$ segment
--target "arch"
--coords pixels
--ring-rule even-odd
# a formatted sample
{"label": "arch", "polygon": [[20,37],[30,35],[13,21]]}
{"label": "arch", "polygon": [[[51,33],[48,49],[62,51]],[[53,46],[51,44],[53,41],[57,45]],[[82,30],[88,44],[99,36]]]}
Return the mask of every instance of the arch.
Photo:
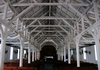
{"label": "arch", "polygon": [[46,56],[52,56],[53,58],[53,60],[57,60],[57,53],[56,48],[52,45],[47,45],[43,46],[43,47],[40,52],[40,60],[44,60]]}
{"label": "arch", "polygon": [[44,41],[40,44],[41,48],[42,48],[46,45],[51,45],[55,47],[57,51],[58,46],[55,41],[51,40],[46,40]]}

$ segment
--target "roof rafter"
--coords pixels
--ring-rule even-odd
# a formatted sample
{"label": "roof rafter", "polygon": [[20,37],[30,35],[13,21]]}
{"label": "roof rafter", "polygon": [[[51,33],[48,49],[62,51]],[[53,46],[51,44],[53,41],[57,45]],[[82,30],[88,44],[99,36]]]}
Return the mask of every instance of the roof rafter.
{"label": "roof rafter", "polygon": [[54,6],[59,5],[67,5],[80,6],[88,6],[90,4],[82,3],[15,3],[17,4],[13,4],[13,6],[26,6],[35,5],[42,6],[40,5],[46,6],[50,5]]}
{"label": "roof rafter", "polygon": [[69,7],[82,17],[88,22],[91,27],[92,23],[87,17],[88,16],[85,16],[72,6],[70,5],[68,5]]}
{"label": "roof rafter", "polygon": [[16,16],[10,21],[7,23],[9,24],[13,23],[13,21],[20,17],[22,15],[34,6],[35,5],[30,5],[29,7],[24,10]]}
{"label": "roof rafter", "polygon": [[23,18],[23,20],[32,20],[36,19],[41,20],[54,19],[62,19],[73,20],[77,20],[77,18],[65,18],[61,17],[63,18],[59,17],[53,17],[45,16],[45,17],[33,18]]}

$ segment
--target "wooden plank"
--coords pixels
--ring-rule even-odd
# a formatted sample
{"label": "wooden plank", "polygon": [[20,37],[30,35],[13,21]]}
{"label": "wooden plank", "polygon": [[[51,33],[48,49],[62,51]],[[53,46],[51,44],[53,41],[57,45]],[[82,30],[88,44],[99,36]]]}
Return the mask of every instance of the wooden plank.
{"label": "wooden plank", "polygon": [[33,70],[33,67],[18,67],[18,70]]}
{"label": "wooden plank", "polygon": [[8,67],[4,67],[4,70],[18,70],[18,68],[16,67],[6,66]]}

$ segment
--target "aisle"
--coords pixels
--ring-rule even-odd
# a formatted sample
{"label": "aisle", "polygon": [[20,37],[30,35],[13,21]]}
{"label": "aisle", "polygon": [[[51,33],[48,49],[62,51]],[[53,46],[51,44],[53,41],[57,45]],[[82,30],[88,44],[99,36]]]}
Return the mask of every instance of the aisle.
{"label": "aisle", "polygon": [[40,67],[39,69],[42,70],[55,70],[55,66],[53,62],[52,63],[50,62],[44,62]]}

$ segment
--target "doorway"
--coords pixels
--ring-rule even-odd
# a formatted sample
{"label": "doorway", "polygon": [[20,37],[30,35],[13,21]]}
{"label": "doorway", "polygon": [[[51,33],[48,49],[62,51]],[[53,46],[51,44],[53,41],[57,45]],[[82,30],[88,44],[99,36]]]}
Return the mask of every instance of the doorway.
{"label": "doorway", "polygon": [[41,49],[40,54],[40,60],[53,60],[51,59],[56,60],[57,60],[57,52],[55,47],[51,45],[46,45]]}

